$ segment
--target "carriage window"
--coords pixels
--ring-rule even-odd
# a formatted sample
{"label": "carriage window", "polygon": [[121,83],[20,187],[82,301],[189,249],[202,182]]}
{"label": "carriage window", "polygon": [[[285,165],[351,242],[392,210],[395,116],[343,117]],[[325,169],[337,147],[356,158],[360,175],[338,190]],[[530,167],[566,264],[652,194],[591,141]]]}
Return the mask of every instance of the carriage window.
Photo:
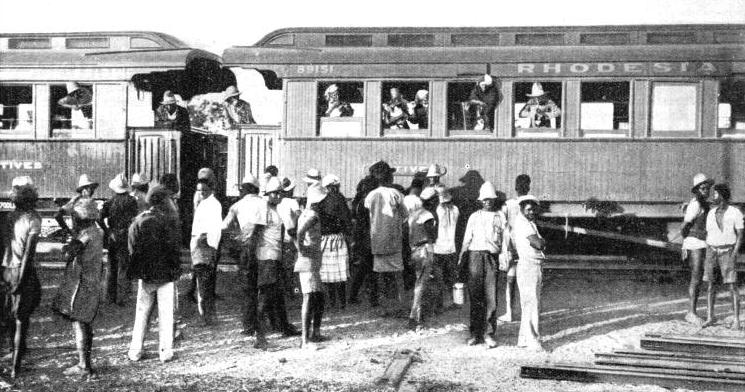
{"label": "carriage window", "polygon": [[630,82],[588,82],[581,84],[580,128],[588,135],[600,136],[605,134],[612,135],[624,136],[629,128]]}
{"label": "carriage window", "polygon": [[697,84],[693,83],[653,83],[652,106],[652,123],[651,130],[654,132],[691,132],[696,131]]}
{"label": "carriage window", "polygon": [[532,135],[539,131],[542,135],[559,136],[557,129],[561,127],[562,111],[561,107],[563,90],[561,82],[520,82],[514,84],[514,123],[518,136],[528,134],[519,130],[526,129]]}
{"label": "carriage window", "polygon": [[498,83],[496,79],[484,76],[474,81],[466,82],[454,82],[448,83],[447,91],[448,129],[452,131],[469,131],[490,132],[494,131],[496,108],[501,100]]}
{"label": "carriage window", "polygon": [[158,43],[148,38],[135,37],[131,37],[130,40],[130,48],[135,49],[160,48],[162,46]]}
{"label": "carriage window", "polygon": [[8,133],[12,134],[21,133],[32,132],[34,128],[33,85],[0,85],[0,133]]}
{"label": "carriage window", "polygon": [[733,134],[745,135],[745,79],[727,79],[720,82],[718,110],[718,126],[722,135]]}
{"label": "carriage window", "polygon": [[428,129],[429,109],[429,88],[427,82],[384,82],[382,85],[382,128],[384,132],[393,133],[399,131],[403,133],[410,134],[412,130],[424,129]]}
{"label": "carriage window", "polygon": [[93,129],[93,86],[89,84],[81,84],[74,82],[69,82],[63,85],[50,85],[50,121],[52,128],[52,136],[64,136],[81,131],[89,131]]}
{"label": "carriage window", "polygon": [[317,106],[318,110],[319,136],[336,137],[358,137],[363,135],[363,127],[365,115],[364,96],[364,86],[362,82],[324,82],[318,84]]}

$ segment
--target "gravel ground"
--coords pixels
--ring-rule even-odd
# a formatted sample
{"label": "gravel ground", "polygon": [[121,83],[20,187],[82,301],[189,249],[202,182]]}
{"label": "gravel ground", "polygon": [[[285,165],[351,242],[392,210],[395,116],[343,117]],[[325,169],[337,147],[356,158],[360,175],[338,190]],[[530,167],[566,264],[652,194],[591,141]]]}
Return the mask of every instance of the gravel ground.
{"label": "gravel ground", "polygon": [[[176,360],[162,365],[157,358],[157,327],[154,323],[145,346],[150,353],[140,362],[130,363],[126,356],[134,314],[134,303],[124,307],[103,305],[96,320],[93,361],[97,374],[87,381],[63,377],[62,370],[76,362],[71,326],[51,313],[50,303],[62,271],[45,269],[40,277],[44,286],[44,298],[32,321],[29,353],[21,377],[13,383],[0,380],[0,390],[67,391],[256,391],[387,391],[393,388],[374,385],[374,380],[382,375],[394,352],[404,348],[417,351],[423,360],[412,365],[401,388],[407,391],[663,391],[659,387],[528,380],[519,378],[520,365],[554,362],[592,363],[594,353],[639,347],[639,338],[650,332],[744,337],[743,331],[731,331],[722,323],[702,330],[682,322],[686,299],[684,277],[648,273],[547,271],[544,280],[542,324],[546,352],[535,352],[516,348],[518,323],[500,325],[497,348],[489,350],[482,346],[469,347],[464,344],[467,334],[467,308],[449,310],[427,323],[425,328],[416,332],[406,331],[406,318],[382,318],[365,304],[348,306],[346,310],[327,310],[324,320],[324,333],[332,339],[315,352],[300,350],[298,338],[282,338],[277,334],[269,335],[270,349],[264,352],[252,348],[253,338],[240,335],[240,294],[236,272],[218,273],[218,293],[223,299],[217,302],[218,324],[212,327],[199,327],[195,306],[183,296],[189,283],[188,274],[179,281],[184,338],[176,347]],[[290,320],[299,326],[299,299],[290,299]],[[731,313],[728,302],[720,299],[718,309],[722,320]]]}

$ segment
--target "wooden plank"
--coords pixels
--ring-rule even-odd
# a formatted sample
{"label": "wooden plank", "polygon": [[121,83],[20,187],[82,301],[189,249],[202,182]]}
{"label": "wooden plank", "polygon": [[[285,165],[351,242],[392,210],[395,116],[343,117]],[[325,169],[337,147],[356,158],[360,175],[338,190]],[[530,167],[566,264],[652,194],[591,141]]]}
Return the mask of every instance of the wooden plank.
{"label": "wooden plank", "polygon": [[391,362],[386,368],[383,375],[374,382],[379,385],[387,384],[397,388],[400,384],[405,374],[412,362],[414,357],[413,353],[409,350],[402,350],[395,353]]}
{"label": "wooden plank", "polygon": [[745,358],[738,356],[716,355],[711,355],[685,352],[663,351],[633,350],[622,350],[618,351],[614,351],[613,354],[620,355],[629,355],[641,357],[663,358],[678,359],[695,359],[709,361],[718,361],[734,363],[745,363]]}
{"label": "wooden plank", "polygon": [[609,383],[625,385],[630,384],[640,384],[655,385],[672,389],[677,388],[731,391],[741,391],[745,389],[745,380],[737,379],[723,379],[718,377],[704,376],[687,376],[676,374],[670,374],[666,372],[642,372],[625,369],[612,369],[592,367],[557,365],[550,366],[521,366],[520,378],[569,381],[589,383]]}
{"label": "wooden plank", "polygon": [[701,342],[726,343],[733,344],[737,344],[745,346],[745,342],[742,338],[738,338],[722,336],[714,336],[692,335],[659,334],[647,333],[644,337],[651,338],[662,338],[667,339],[688,341]]}
{"label": "wooden plank", "polygon": [[647,350],[658,351],[676,351],[693,353],[707,355],[722,355],[745,356],[745,344],[739,344],[723,342],[689,341],[681,340],[646,337],[641,339],[640,343],[640,347]]}
{"label": "wooden plank", "polygon": [[741,362],[736,362],[716,360],[706,360],[695,358],[673,358],[661,357],[657,358],[646,355],[629,355],[601,353],[595,354],[595,365],[607,365],[641,367],[668,369],[702,370],[720,373],[740,373],[745,374],[745,363]]}
{"label": "wooden plank", "polygon": [[671,243],[666,241],[657,240],[615,233],[583,228],[572,226],[565,226],[544,222],[537,222],[537,225],[541,227],[555,230],[566,231],[578,234],[611,239],[627,242],[642,244],[653,247],[679,251],[680,249],[680,244]]}

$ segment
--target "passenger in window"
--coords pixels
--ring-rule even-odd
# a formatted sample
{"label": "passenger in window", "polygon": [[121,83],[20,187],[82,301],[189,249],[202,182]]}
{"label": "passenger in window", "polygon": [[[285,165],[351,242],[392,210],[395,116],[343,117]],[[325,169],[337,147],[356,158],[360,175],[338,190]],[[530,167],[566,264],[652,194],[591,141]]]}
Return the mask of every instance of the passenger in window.
{"label": "passenger in window", "polygon": [[223,93],[227,115],[232,126],[244,124],[254,124],[257,122],[253,119],[251,108],[249,103],[239,98],[241,92],[234,86],[229,86]]}
{"label": "passenger in window", "polygon": [[533,83],[531,93],[525,94],[530,98],[523,108],[519,111],[519,118],[530,118],[530,128],[552,127],[551,123],[551,119],[561,116],[561,109],[547,96],[540,83]]}
{"label": "passenger in window", "polygon": [[353,117],[354,111],[350,104],[341,100],[338,87],[335,83],[328,87],[324,93],[324,98],[326,102],[326,105],[323,112],[323,117]]}
{"label": "passenger in window", "polygon": [[156,124],[160,126],[171,127],[178,130],[186,130],[190,129],[190,124],[189,113],[187,109],[179,106],[175,95],[172,91],[168,90],[164,93],[162,102],[155,112],[155,118]]}
{"label": "passenger in window", "polygon": [[407,106],[408,116],[408,121],[413,124],[417,124],[419,129],[428,129],[428,90],[418,90],[414,102],[409,102]]}
{"label": "passenger in window", "polygon": [[394,87],[390,89],[390,100],[382,105],[383,107],[383,124],[385,129],[410,129],[407,122],[408,114],[408,103],[401,95],[399,89]]}
{"label": "passenger in window", "polygon": [[92,118],[92,92],[89,88],[80,86],[77,82],[68,82],[66,86],[68,94],[57,101],[58,105],[71,110],[71,128],[75,128],[88,129],[92,128],[91,120]]}
{"label": "passenger in window", "polygon": [[472,129],[490,131],[494,129],[495,111],[496,107],[499,102],[499,92],[496,88],[492,77],[488,74],[478,81],[476,85],[471,92],[467,102],[469,115],[471,120],[471,125]]}

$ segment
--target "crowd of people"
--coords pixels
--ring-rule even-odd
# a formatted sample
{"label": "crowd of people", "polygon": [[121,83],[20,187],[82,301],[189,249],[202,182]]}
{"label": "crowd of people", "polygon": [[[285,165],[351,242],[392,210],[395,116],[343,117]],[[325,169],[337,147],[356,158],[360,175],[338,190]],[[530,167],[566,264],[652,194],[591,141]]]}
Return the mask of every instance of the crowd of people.
{"label": "crowd of people", "polygon": [[[448,171],[436,163],[414,177],[408,189],[393,183],[395,168],[379,160],[359,182],[350,204],[340,190],[340,177],[310,168],[302,181],[306,186],[304,207],[294,196],[296,181],[278,175],[279,169],[270,165],[259,179],[249,172],[242,180],[240,198],[223,213],[223,204],[214,194],[216,177],[209,167],[198,171],[189,244],[191,259],[192,295],[203,326],[215,324],[216,273],[223,243],[231,242],[241,279],[242,334],[255,336],[254,347],[266,350],[268,326],[285,337],[300,336],[300,348],[315,349],[328,338],[320,332],[325,308],[344,309],[348,303],[358,304],[363,285],[367,286],[370,307],[381,309],[380,316],[408,318],[408,329],[426,328],[425,320],[451,308],[463,306],[463,282],[467,288],[470,309],[468,345],[497,346],[498,322],[514,322],[515,282],[520,294],[520,324],[517,346],[541,351],[540,314],[542,271],[546,242],[536,227],[540,201],[530,194],[531,178],[523,173],[515,179],[515,197],[508,199],[473,170],[459,180],[479,190],[468,197],[439,181]],[[79,360],[65,375],[91,374],[92,323],[98,313],[103,286],[109,303],[122,306],[130,305],[132,284],[136,283],[135,315],[128,355],[133,362],[143,358],[149,315],[157,303],[159,326],[159,357],[164,363],[174,358],[173,342],[180,337],[177,282],[181,275],[181,219],[177,200],[181,192],[176,174],[167,174],[151,183],[142,174],[134,174],[129,182],[123,172],[108,183],[114,194],[100,209],[93,198],[99,184],[86,175],[80,176],[75,196],[54,216],[69,239],[63,248],[65,271],[52,302],[53,309],[72,323]],[[739,328],[739,309],[734,260],[742,244],[743,214],[729,203],[730,191],[726,184],[713,184],[713,200],[708,202],[713,182],[701,173],[695,178],[682,229],[684,255],[691,263],[690,308],[685,320],[705,326],[714,323],[715,266],[732,293],[735,328]],[[31,177],[23,176],[13,179],[11,193],[15,208],[6,221],[0,290],[2,342],[13,341],[11,377],[18,374],[26,348],[30,317],[42,299],[34,258],[41,229],[41,217],[34,207],[39,195]],[[297,290],[303,295],[299,330],[288,319],[286,298]],[[705,321],[695,314],[701,276],[708,285],[709,310]],[[497,296],[505,297],[505,313],[497,317]],[[104,273],[104,248],[108,248],[108,274]],[[504,287],[497,287],[499,272],[504,273]],[[414,288],[410,304],[405,291]]]}

